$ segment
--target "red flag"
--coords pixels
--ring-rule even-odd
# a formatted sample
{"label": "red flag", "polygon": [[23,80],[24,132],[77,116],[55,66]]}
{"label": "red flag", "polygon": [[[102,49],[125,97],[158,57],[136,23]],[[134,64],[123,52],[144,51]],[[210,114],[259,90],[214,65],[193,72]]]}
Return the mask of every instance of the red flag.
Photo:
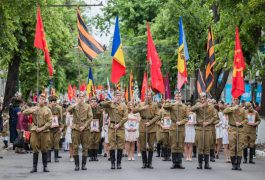
{"label": "red flag", "polygon": [[76,91],[77,89],[75,85],[73,88],[73,96],[76,96]]}
{"label": "red flag", "polygon": [[163,94],[164,92],[164,86],[163,77],[160,69],[162,65],[161,61],[158,54],[156,50],[155,44],[154,44],[150,30],[149,23],[147,23],[148,38],[147,43],[147,60],[150,64],[150,69],[151,81],[152,89],[156,90]]}
{"label": "red flag", "polygon": [[71,101],[74,95],[73,89],[71,85],[69,83],[68,88],[68,97],[69,101]]}
{"label": "red flag", "polygon": [[86,91],[86,84],[83,82],[79,88],[79,89],[81,92]]}
{"label": "red flag", "polygon": [[38,7],[37,14],[37,19],[35,35],[34,46],[37,48],[41,49],[44,53],[45,60],[47,64],[49,71],[49,75],[51,76],[53,75],[53,71],[51,62],[49,52],[47,45],[47,43],[45,37],[44,28],[41,17],[40,8],[41,7]]}
{"label": "red flag", "polygon": [[145,99],[146,92],[148,84],[147,80],[147,76],[146,72],[144,72],[144,76],[142,84],[141,95],[141,101],[143,102]]}
{"label": "red flag", "polygon": [[239,37],[238,29],[236,26],[236,35],[235,42],[234,59],[233,71],[232,84],[232,95],[234,98],[238,98],[240,96],[245,92],[244,81],[243,70],[244,72],[245,66],[244,59]]}

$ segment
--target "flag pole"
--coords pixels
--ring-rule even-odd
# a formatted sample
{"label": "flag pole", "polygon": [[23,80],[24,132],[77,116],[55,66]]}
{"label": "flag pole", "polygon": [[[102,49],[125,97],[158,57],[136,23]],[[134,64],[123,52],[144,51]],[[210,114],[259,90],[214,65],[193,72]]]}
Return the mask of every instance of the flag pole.
{"label": "flag pole", "polygon": [[187,100],[187,86],[185,82],[185,104]]}
{"label": "flag pole", "polygon": [[36,92],[37,98],[37,103],[38,101],[39,95],[38,97],[39,93],[39,66],[40,62],[39,64],[39,58],[37,58],[37,90],[36,88],[37,94]]}

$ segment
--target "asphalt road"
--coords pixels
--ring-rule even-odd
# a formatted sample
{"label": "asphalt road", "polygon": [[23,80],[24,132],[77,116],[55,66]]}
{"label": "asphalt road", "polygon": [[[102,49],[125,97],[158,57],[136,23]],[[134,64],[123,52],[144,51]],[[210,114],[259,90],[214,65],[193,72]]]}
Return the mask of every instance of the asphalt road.
{"label": "asphalt road", "polygon": [[168,179],[182,179],[189,180],[193,179],[208,180],[224,180],[228,179],[239,180],[257,180],[261,179],[264,180],[265,172],[265,159],[261,159],[259,158],[255,159],[256,163],[255,165],[247,164],[242,164],[243,171],[231,171],[231,164],[224,163],[224,159],[222,158],[210,164],[214,170],[197,170],[197,159],[193,159],[193,162],[184,162],[185,170],[170,170],[171,162],[165,162],[160,159],[155,157],[154,160],[153,165],[156,169],[141,169],[141,159],[134,161],[129,161],[125,158],[123,158],[122,165],[123,170],[110,170],[110,163],[106,158],[100,157],[100,162],[88,162],[87,165],[88,170],[76,172],[74,170],[74,163],[69,161],[67,152],[59,152],[63,157],[59,163],[49,163],[48,167],[51,173],[42,173],[42,165],[39,160],[38,172],[33,174],[28,173],[32,167],[32,154],[15,154],[11,151],[8,152],[4,154],[4,158],[0,160],[0,180],[21,180],[25,179],[30,180],[50,180],[54,179],[59,180],[59,179],[68,180],[87,180],[91,179],[96,180],[149,180],[160,180],[164,178]]}

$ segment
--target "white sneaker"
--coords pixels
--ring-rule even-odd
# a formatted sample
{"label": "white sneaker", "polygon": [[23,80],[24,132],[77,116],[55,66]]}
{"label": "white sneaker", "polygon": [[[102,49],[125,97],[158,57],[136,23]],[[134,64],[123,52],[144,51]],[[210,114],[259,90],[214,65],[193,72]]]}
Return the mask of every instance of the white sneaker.
{"label": "white sneaker", "polygon": [[135,158],[133,157],[130,159],[133,161],[135,161]]}
{"label": "white sneaker", "polygon": [[70,162],[73,162],[74,160],[74,158],[70,158]]}
{"label": "white sneaker", "polygon": [[138,153],[138,157],[141,157],[141,153]]}
{"label": "white sneaker", "polygon": [[128,159],[128,161],[131,161],[132,160],[129,156]]}

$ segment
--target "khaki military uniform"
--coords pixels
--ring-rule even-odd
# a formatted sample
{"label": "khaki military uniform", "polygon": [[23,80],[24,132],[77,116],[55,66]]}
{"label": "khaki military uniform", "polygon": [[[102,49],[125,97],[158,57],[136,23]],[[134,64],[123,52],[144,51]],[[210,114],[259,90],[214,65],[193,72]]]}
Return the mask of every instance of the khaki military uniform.
{"label": "khaki military uniform", "polygon": [[[210,151],[210,147],[213,140],[212,139],[212,126],[211,126],[216,120],[218,118],[215,110],[213,106],[212,105],[208,105],[205,107],[201,107],[201,103],[199,102],[198,101],[190,110],[196,113],[197,123],[195,127],[196,132],[195,141],[196,145],[198,149],[198,154],[204,154],[209,155]],[[210,125],[203,127],[203,122],[206,122]],[[203,136],[204,134],[204,138]]]}
{"label": "khaki military uniform", "polygon": [[[109,101],[106,101],[101,103],[102,106],[109,115],[110,119],[110,121],[108,133],[109,142],[110,146],[110,150],[121,149],[125,148],[124,147],[125,141],[125,134],[124,123],[127,122],[128,118],[128,110],[126,105],[122,103],[113,103]],[[118,124],[120,126],[119,127],[116,131],[114,127],[114,126]]]}
{"label": "khaki military uniform", "polygon": [[[242,124],[246,124],[247,122],[247,117],[246,112],[243,108],[239,107],[228,107],[222,112],[226,115],[228,115],[229,126],[229,137],[230,155],[233,156],[242,156],[242,152],[244,144],[244,132],[243,125],[236,127],[236,122],[241,122]],[[237,139],[238,137],[238,141],[237,143]],[[237,146],[238,143],[238,148]]]}
{"label": "khaki military uniform", "polygon": [[[244,132],[243,127],[247,122],[247,118],[245,109],[241,107],[237,106],[233,107],[227,107],[223,112],[224,114],[228,116],[228,121],[229,127],[228,134],[231,160],[232,166],[232,170],[241,170],[240,166],[242,158],[242,155],[244,143]],[[236,127],[236,122],[238,122],[242,124],[243,125],[237,126]]]}
{"label": "khaki military uniform", "polygon": [[[140,145],[141,151],[146,151],[147,149],[146,144],[147,146],[146,142],[148,143],[148,147],[149,151],[153,151],[154,149],[154,144],[156,140],[156,122],[159,118],[159,109],[156,103],[151,102],[149,103],[143,102],[138,105],[138,106],[134,108],[133,113],[140,113],[141,119],[139,126],[139,130],[140,134],[139,135]],[[148,121],[150,124],[148,127],[145,125]],[[147,137],[147,141],[146,139]]]}
{"label": "khaki military uniform", "polygon": [[49,149],[52,149],[59,150],[59,144],[61,136],[61,133],[60,128],[63,128],[64,126],[62,116],[62,108],[58,105],[54,106],[51,106],[49,107],[52,113],[53,118],[57,118],[58,120],[58,126],[53,126],[53,123],[51,124],[50,129],[50,140]]}
{"label": "khaki military uniform", "polygon": [[[170,134],[171,148],[172,153],[183,153],[184,144],[185,136],[185,125],[188,120],[187,108],[186,105],[182,104],[183,103],[174,104],[170,103],[166,103],[164,106],[164,109],[168,110],[170,112],[170,116],[172,121],[169,134]],[[177,127],[176,123],[179,122],[181,123]]]}
{"label": "khaki military uniform", "polygon": [[[101,105],[105,110],[108,114],[110,118],[110,122],[108,132],[108,136],[110,148],[111,169],[115,169],[115,160],[116,162],[115,153],[115,149],[117,149],[117,169],[121,169],[122,152],[124,147],[125,141],[125,132],[124,123],[126,123],[128,119],[128,110],[126,105],[122,103],[115,103],[108,101],[103,101],[105,102],[101,102]],[[115,125],[119,125],[119,129],[115,129]]]}
{"label": "khaki military uniform", "polygon": [[[181,103],[167,103],[164,105],[164,109],[168,110],[170,113],[171,122],[169,134],[170,138],[171,149],[172,155],[172,160],[173,164],[171,168],[173,169],[177,168],[184,169],[182,165],[183,151],[184,147],[185,133],[185,125],[187,121],[188,123],[188,116],[187,109],[186,105],[185,105]],[[180,125],[175,124],[180,122]]]}
{"label": "khaki military uniform", "polygon": [[218,112],[215,108],[215,113],[217,114],[217,118],[215,118],[213,122],[210,126],[211,126],[212,136],[212,141],[210,147],[210,160],[213,162],[215,162],[215,152],[216,136],[216,130],[215,126],[219,123],[220,120],[219,119]]}
{"label": "khaki military uniform", "polygon": [[[143,167],[141,168],[153,168],[152,165],[152,161],[154,146],[154,144],[156,140],[156,132],[157,130],[156,123],[159,118],[159,109],[157,104],[150,101],[151,102],[144,102],[140,103],[137,107],[134,108],[133,113],[140,113],[141,119],[139,126],[139,135],[140,147],[142,154]],[[147,143],[148,145],[148,157],[147,154]],[[149,122],[149,126],[144,125]]]}
{"label": "khaki military uniform", "polygon": [[4,138],[8,136],[9,136],[9,115],[6,113],[5,112],[2,116],[3,122],[3,128],[1,133],[0,133],[3,138],[4,136]]}
{"label": "khaki military uniform", "polygon": [[169,131],[171,121],[170,116],[170,112],[163,108],[159,110],[159,115],[157,123],[156,121],[157,127],[157,143],[161,144],[162,146],[162,153],[164,153],[164,157],[163,161],[170,161],[170,157],[171,153],[170,148]]}
{"label": "khaki military uniform", "polygon": [[[89,148],[88,148],[90,152],[93,159],[91,160],[93,161],[97,161],[97,155],[99,147],[99,146],[101,139],[101,132],[103,124],[103,110],[99,107],[95,107],[97,108],[92,108],[93,118],[90,125],[89,126]],[[98,131],[94,130],[93,126],[93,122],[98,128]]]}
{"label": "khaki military uniform", "polygon": [[261,120],[259,115],[257,111],[253,110],[253,111],[246,110],[247,117],[249,122],[256,124],[253,126],[247,123],[243,125],[245,126],[243,127],[244,135],[244,148],[243,152],[244,158],[244,163],[247,163],[248,149],[249,147],[250,149],[249,163],[250,163],[254,164],[253,157],[255,153],[255,143],[257,135],[256,136],[257,130],[257,126],[260,124]]}
{"label": "khaki military uniform", "polygon": [[[27,109],[23,111],[23,114],[27,115],[32,114],[33,120],[32,126],[31,129],[31,134],[30,143],[33,150],[33,153],[37,153],[40,151],[44,153],[47,153],[49,145],[50,139],[49,129],[51,125],[52,118],[52,114],[50,109],[46,106],[40,106],[38,110],[34,107]],[[46,129],[41,132],[37,133],[36,130],[37,128],[38,128],[46,127],[44,128]]]}
{"label": "khaki military uniform", "polygon": [[[92,110],[90,105],[85,103],[80,103],[72,107],[71,105],[68,110],[68,111],[73,114],[72,131],[72,135],[71,133],[72,138],[72,142],[74,154],[74,156],[78,156],[78,151],[80,143],[82,146],[82,155],[83,157],[87,157],[88,152],[89,128],[91,121],[93,117]],[[80,131],[80,127],[85,127],[83,131]]]}

